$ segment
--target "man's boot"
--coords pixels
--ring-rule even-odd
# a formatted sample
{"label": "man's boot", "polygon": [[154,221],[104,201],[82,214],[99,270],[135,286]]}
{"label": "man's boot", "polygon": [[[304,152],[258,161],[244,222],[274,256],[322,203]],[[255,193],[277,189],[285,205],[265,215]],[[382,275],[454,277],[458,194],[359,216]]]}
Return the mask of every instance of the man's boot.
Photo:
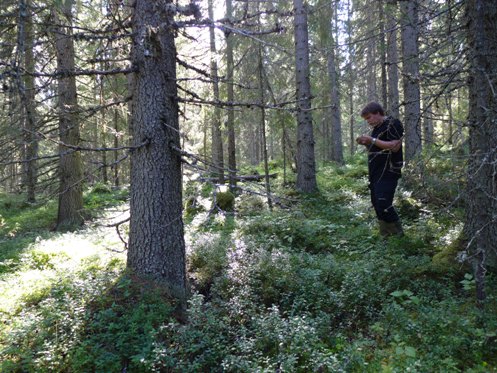
{"label": "man's boot", "polygon": [[399,236],[403,236],[404,234],[403,228],[400,220],[398,220],[394,222],[395,232],[393,233]]}
{"label": "man's boot", "polygon": [[385,238],[389,237],[390,236],[403,236],[404,234],[402,226],[400,220],[398,220],[394,222],[386,222],[382,220],[379,220],[379,225],[380,235]]}
{"label": "man's boot", "polygon": [[385,238],[389,236],[390,235],[388,225],[388,223],[382,220],[378,220],[379,226],[379,231],[381,236]]}
{"label": "man's boot", "polygon": [[396,220],[398,221],[386,223],[386,229],[388,233],[388,236],[403,236],[404,234],[402,226],[400,220]]}

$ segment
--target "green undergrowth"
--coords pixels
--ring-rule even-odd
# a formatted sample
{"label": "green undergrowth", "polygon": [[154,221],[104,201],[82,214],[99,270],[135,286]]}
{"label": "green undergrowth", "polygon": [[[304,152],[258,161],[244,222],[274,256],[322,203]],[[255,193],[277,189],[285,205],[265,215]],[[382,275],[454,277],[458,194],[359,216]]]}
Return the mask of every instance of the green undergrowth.
{"label": "green undergrowth", "polygon": [[[488,301],[483,310],[475,306],[475,284],[469,269],[456,259],[462,248],[458,240],[462,227],[460,212],[440,208],[434,201],[425,199],[401,182],[396,202],[403,219],[406,236],[384,241],[377,233],[369,200],[365,159],[360,155],[341,167],[330,164],[319,165],[319,193],[303,196],[282,183],[282,172],[277,163],[271,166],[278,175],[271,188],[280,199],[271,211],[262,196],[241,194],[235,197],[235,212],[209,214],[202,208],[188,210],[186,232],[188,276],[192,292],[185,315],[177,316],[175,303],[157,288],[134,279],[125,273],[125,256],[106,249],[121,249],[120,240],[109,230],[84,230],[40,238],[23,249],[16,268],[1,275],[0,316],[0,371],[73,372],[276,372],[496,372],[497,360],[496,278],[490,272],[487,277]],[[208,198],[212,189],[187,185],[186,199]],[[99,192],[98,198],[120,200],[114,197]]]}
{"label": "green undergrowth", "polygon": [[[14,270],[18,267],[24,251],[30,245],[53,236],[57,214],[57,204],[55,200],[32,203],[26,202],[24,195],[0,194],[0,274]],[[88,222],[103,212],[105,208],[122,204],[127,198],[128,193],[126,188],[115,190],[102,184],[98,184],[84,193],[84,209],[83,214]]]}

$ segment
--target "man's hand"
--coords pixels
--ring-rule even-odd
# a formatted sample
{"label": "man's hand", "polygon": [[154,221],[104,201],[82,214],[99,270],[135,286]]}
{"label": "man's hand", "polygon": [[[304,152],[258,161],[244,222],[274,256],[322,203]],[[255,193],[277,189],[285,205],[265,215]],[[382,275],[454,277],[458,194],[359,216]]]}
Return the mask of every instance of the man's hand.
{"label": "man's hand", "polygon": [[393,143],[391,147],[391,151],[394,152],[394,153],[399,151],[402,144],[402,140],[400,139],[398,140],[392,140],[391,142]]}
{"label": "man's hand", "polygon": [[357,136],[356,141],[358,144],[367,146],[367,145],[371,144],[372,140],[372,136],[362,135],[358,137]]}

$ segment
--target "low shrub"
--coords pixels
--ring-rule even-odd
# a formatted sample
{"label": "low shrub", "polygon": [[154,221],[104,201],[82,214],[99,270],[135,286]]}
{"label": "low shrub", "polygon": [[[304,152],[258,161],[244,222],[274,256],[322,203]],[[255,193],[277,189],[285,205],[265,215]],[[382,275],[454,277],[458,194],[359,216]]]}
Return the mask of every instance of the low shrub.
{"label": "low shrub", "polygon": [[256,195],[248,194],[242,194],[236,198],[236,210],[238,214],[243,215],[254,215],[259,214],[264,211],[266,207],[265,203],[261,197]]}
{"label": "low shrub", "polygon": [[234,210],[235,202],[235,197],[231,192],[227,191],[225,192],[218,192],[216,195],[216,206],[223,211],[232,211]]}

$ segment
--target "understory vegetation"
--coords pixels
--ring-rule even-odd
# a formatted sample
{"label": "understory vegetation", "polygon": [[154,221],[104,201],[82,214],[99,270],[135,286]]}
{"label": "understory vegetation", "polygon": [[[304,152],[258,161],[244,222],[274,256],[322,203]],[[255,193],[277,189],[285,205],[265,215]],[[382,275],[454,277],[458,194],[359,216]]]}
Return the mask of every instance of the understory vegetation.
{"label": "understory vegetation", "polygon": [[[212,212],[212,186],[191,183],[185,186],[185,227],[189,281],[192,289],[185,316],[178,311],[178,305],[159,288],[139,282],[125,271],[126,253],[113,223],[124,219],[127,209],[127,191],[95,186],[85,194],[87,225],[79,231],[60,233],[51,231],[57,210],[52,202],[32,206],[23,202],[23,196],[0,195],[0,372],[202,372],[213,371],[242,372],[486,372],[497,371],[497,311],[495,275],[488,273],[488,301],[483,310],[476,307],[474,280],[467,265],[458,261],[463,214],[462,202],[455,203],[458,191],[449,189],[443,179],[457,174],[455,166],[442,157],[427,162],[425,183],[420,183],[417,175],[405,178],[400,187],[396,203],[405,226],[406,236],[385,241],[377,234],[367,188],[365,161],[360,155],[341,167],[328,164],[318,167],[319,194],[301,196],[277,178],[273,186],[275,207],[270,212],[261,196],[244,194],[235,198],[235,213]],[[119,226],[122,237],[127,238],[125,225]],[[271,172],[283,173],[275,163]]]}

